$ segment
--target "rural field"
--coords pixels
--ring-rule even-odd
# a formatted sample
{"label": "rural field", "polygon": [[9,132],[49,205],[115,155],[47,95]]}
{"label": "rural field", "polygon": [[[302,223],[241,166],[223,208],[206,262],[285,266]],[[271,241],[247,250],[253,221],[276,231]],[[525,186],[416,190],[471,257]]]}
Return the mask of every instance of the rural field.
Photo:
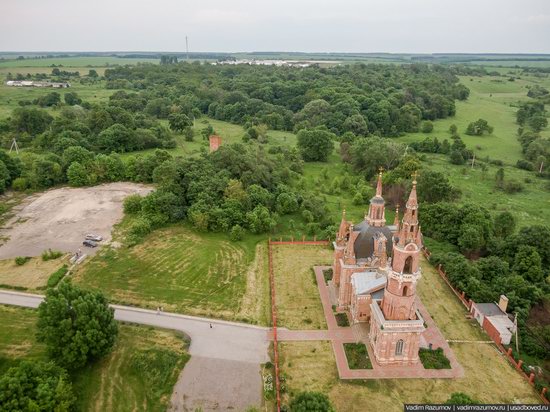
{"label": "rural field", "polygon": [[167,311],[245,321],[250,323],[267,324],[268,291],[266,257],[266,247],[254,238],[250,238],[243,242],[234,243],[219,235],[198,233],[184,225],[160,229],[145,238],[142,243],[131,248],[104,248],[93,258],[79,269],[74,276],[74,282],[83,287],[103,290],[112,301],[150,308],[162,307]]}
{"label": "rural field", "polygon": [[68,261],[68,256],[45,261],[39,256],[29,259],[24,265],[17,265],[14,259],[6,259],[0,260],[0,286],[11,288],[17,288],[29,290],[36,290],[43,289],[46,285],[48,278],[66,262]]}
{"label": "rural field", "polygon": [[[287,390],[287,396],[291,396],[304,389],[327,393],[338,411],[354,411],[375,410],[400,411],[404,403],[438,403],[446,401],[452,392],[463,392],[483,403],[539,403],[540,399],[529,385],[507,362],[492,344],[466,343],[451,343],[451,347],[460,363],[465,369],[465,377],[460,379],[439,380],[407,379],[356,381],[339,381],[332,348],[329,342],[284,342],[280,344],[281,366]],[[422,262],[423,275],[418,288],[420,298],[447,340],[452,339],[472,341],[489,339],[474,321],[466,319],[466,310],[427,261]],[[295,273],[306,272],[311,262],[296,260]],[[304,252],[304,247],[294,246],[295,253]]]}
{"label": "rural field", "polygon": [[326,323],[312,266],[319,265],[330,265],[332,258],[332,250],[327,247],[286,245],[272,245],[273,265],[277,305],[278,326],[293,329],[326,329]]}
{"label": "rural field", "polygon": [[[166,410],[173,387],[180,372],[189,358],[187,351],[187,343],[183,337],[173,332],[151,328],[129,325],[120,325],[118,340],[111,354],[94,364],[76,372],[73,377],[73,390],[78,399],[77,409],[81,411],[103,411],[107,410],[128,411],[140,410],[153,412]],[[2,329],[0,336],[0,374],[23,360],[47,360],[45,346],[35,340],[36,310],[10,307],[0,305],[0,322]]]}

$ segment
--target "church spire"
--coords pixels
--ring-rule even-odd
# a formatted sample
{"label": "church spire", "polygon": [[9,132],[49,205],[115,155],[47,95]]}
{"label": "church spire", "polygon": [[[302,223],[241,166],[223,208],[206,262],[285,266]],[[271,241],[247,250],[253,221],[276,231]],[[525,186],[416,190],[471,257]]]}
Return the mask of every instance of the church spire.
{"label": "church spire", "polygon": [[394,220],[394,226],[399,227],[399,204],[397,204],[396,207],[395,215]]}
{"label": "church spire", "polygon": [[380,167],[379,171],[376,189],[376,193],[374,197],[370,201],[369,209],[367,219],[367,223],[371,226],[377,227],[381,227],[386,225],[385,216],[385,204],[384,200],[382,196],[382,173],[383,169]]}
{"label": "church spire", "polygon": [[416,187],[417,183],[416,179],[418,175],[415,170],[413,177],[412,188],[406,203],[406,209],[403,217],[399,235],[399,243],[403,245],[416,240],[419,228],[418,215],[418,204]]}

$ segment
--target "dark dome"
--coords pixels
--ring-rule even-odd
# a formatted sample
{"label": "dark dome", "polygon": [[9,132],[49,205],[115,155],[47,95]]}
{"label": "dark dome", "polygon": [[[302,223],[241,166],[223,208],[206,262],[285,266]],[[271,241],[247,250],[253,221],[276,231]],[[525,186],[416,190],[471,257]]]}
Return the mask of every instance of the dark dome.
{"label": "dark dome", "polygon": [[363,221],[359,224],[354,226],[354,232],[360,232],[354,244],[354,250],[356,259],[363,259],[371,257],[374,251],[374,236],[378,233],[383,233],[387,240],[387,246],[386,250],[389,257],[392,252],[392,232],[388,226],[378,227],[370,226],[367,221]]}
{"label": "dark dome", "polygon": [[370,201],[371,204],[385,204],[384,198],[375,196],[376,197],[371,198]]}

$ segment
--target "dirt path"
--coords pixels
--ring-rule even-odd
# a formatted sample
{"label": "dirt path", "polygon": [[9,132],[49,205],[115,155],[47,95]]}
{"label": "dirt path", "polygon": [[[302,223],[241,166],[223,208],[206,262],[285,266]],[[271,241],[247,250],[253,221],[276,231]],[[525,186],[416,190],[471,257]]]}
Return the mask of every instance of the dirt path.
{"label": "dirt path", "polygon": [[[0,230],[0,238],[8,238],[7,242],[0,246],[0,259],[13,258],[17,256],[38,256],[45,250],[49,248],[66,252],[74,252],[82,247],[82,242],[86,233],[92,233],[100,235],[108,242],[111,238],[111,230],[113,225],[123,217],[122,205],[123,199],[128,195],[136,193],[144,195],[153,189],[144,185],[126,182],[118,182],[85,188],[73,188],[65,187],[46,191],[30,197],[14,210],[15,216],[7,222],[4,228]],[[87,254],[93,254],[96,250],[88,249]]]}

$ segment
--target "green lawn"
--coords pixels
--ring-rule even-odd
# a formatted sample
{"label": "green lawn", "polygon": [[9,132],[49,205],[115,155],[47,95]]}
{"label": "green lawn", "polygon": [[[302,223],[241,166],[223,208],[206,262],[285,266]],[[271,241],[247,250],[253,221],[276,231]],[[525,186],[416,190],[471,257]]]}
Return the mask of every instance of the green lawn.
{"label": "green lawn", "polygon": [[[412,133],[398,139],[405,143],[422,140],[426,137],[436,137],[441,140],[450,139],[449,126],[454,123],[458,127],[458,131],[467,147],[475,151],[476,156],[502,160],[506,163],[511,164],[522,158],[521,147],[517,139],[517,132],[518,126],[515,121],[515,114],[517,107],[511,106],[521,100],[527,100],[527,85],[542,84],[546,85],[545,81],[532,77],[528,77],[512,82],[508,81],[506,77],[461,77],[461,82],[470,89],[470,95],[467,101],[456,101],[456,115],[450,118],[434,121],[434,131],[430,134]],[[469,136],[465,134],[467,125],[481,117],[488,121],[490,125],[494,127],[493,135],[475,136]]]}
{"label": "green lawn", "polygon": [[[138,245],[131,248],[104,248],[74,275],[75,282],[84,287],[103,290],[113,301],[151,308],[163,306],[164,310],[192,314],[241,320],[256,323],[267,323],[267,315],[261,310],[268,306],[264,298],[268,295],[266,269],[263,261],[266,249],[256,247],[257,238],[249,235],[244,242],[230,242],[225,235],[208,233],[197,233],[182,224],[154,231]],[[247,308],[245,302],[259,302],[257,311]],[[256,284],[254,288],[248,288],[250,283]]]}
{"label": "green lawn", "polygon": [[[118,339],[111,354],[92,365],[81,369],[72,376],[74,392],[77,398],[77,411],[165,411],[168,405],[169,398],[178,375],[189,358],[187,351],[187,343],[184,338],[175,332],[131,325],[120,325]],[[37,314],[36,310],[0,305],[0,323],[2,327],[0,335],[0,375],[12,366],[23,360],[47,360],[45,347],[35,340]]]}

